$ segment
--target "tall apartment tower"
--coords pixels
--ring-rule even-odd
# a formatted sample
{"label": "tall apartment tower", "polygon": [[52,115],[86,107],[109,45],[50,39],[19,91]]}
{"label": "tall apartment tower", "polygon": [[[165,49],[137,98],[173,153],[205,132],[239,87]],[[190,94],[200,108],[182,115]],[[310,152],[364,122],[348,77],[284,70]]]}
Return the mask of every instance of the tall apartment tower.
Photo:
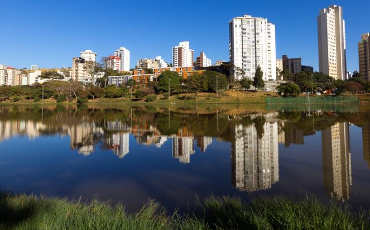
{"label": "tall apartment tower", "polygon": [[263,135],[259,134],[255,125],[253,124],[249,126],[237,125],[235,127],[235,139],[232,146],[232,171],[233,177],[232,179],[234,187],[242,191],[254,192],[257,191],[270,189],[273,185],[279,181],[279,164],[278,141],[278,126],[277,122],[266,122],[263,126]]}
{"label": "tall apartment tower", "polygon": [[330,196],[337,199],[342,201],[350,199],[350,188],[352,184],[351,156],[349,142],[349,130],[348,123],[338,123],[322,131],[323,169],[324,184]]}
{"label": "tall apartment tower", "polygon": [[189,41],[185,41],[181,42],[176,46],[172,48],[173,66],[176,67],[193,67],[194,51],[195,50],[190,49],[190,45]]}
{"label": "tall apartment tower", "polygon": [[234,78],[238,80],[245,78],[253,79],[258,65],[263,70],[263,78],[265,81],[270,80],[276,80],[276,52],[275,29],[275,25],[271,23],[265,18],[253,17],[245,14],[243,17],[239,17],[233,18],[229,25],[229,30],[230,42],[229,46],[230,50],[230,58],[231,62],[236,68],[234,71]]}
{"label": "tall apartment tower", "polygon": [[208,67],[212,65],[212,63],[211,59],[209,59],[203,51],[202,51],[199,56],[199,57],[196,58],[196,66],[197,68],[201,68]]}
{"label": "tall apartment tower", "polygon": [[362,78],[368,81],[370,81],[370,33],[367,33],[362,35],[361,40],[358,45],[359,61],[359,73]]}
{"label": "tall apartment tower", "polygon": [[114,56],[116,56],[120,58],[120,71],[130,71],[130,51],[124,47],[121,47],[115,51],[113,55]]}
{"label": "tall apartment tower", "polygon": [[92,73],[95,67],[96,63],[96,53],[90,50],[80,51],[80,57],[74,57],[72,60],[72,67],[71,76],[72,80],[79,81],[87,81],[92,77]]}
{"label": "tall apartment tower", "polygon": [[342,80],[346,79],[347,72],[346,63],[346,50],[345,27],[345,23],[343,19],[342,7],[335,5],[328,8],[322,9],[317,19],[318,23],[318,36],[319,58],[319,71],[336,79]]}

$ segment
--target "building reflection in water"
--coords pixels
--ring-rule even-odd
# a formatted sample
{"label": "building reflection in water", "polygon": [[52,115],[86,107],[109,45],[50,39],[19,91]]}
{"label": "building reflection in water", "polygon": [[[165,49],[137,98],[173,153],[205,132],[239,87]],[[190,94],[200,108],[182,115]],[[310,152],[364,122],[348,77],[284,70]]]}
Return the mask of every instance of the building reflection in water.
{"label": "building reflection in water", "polygon": [[362,133],[363,151],[363,156],[364,160],[367,162],[369,169],[370,167],[370,122],[368,122],[370,121],[366,122],[362,129]]}
{"label": "building reflection in water", "polygon": [[[189,164],[192,156],[195,152],[195,141],[201,151],[205,152],[212,143],[212,137],[202,136],[196,136],[185,127],[179,129],[176,135],[167,136],[163,135],[154,126],[129,126],[126,122],[112,121],[106,121],[103,125],[85,121],[73,125],[60,124],[59,126],[49,125],[36,121],[12,121],[0,121],[0,141],[4,141],[16,135],[24,135],[32,139],[42,135],[58,134],[59,135],[70,135],[70,147],[79,153],[86,156],[92,153],[96,144],[101,140],[118,158],[123,158],[129,153],[130,145],[130,133],[134,136],[139,144],[161,147],[168,139],[172,139],[172,156],[181,163]],[[304,144],[304,132],[296,130],[294,126],[290,127],[281,122],[280,126],[285,128],[279,134],[278,123],[274,115],[265,115],[263,124],[252,123],[248,125],[237,124],[234,128],[234,139],[232,145],[232,176],[233,186],[242,191],[250,192],[269,189],[279,181],[279,157],[278,142],[287,145],[293,144]],[[322,131],[322,153],[324,185],[330,196],[339,200],[349,200],[352,182],[351,159],[349,140],[349,130],[348,123],[338,123]],[[362,132],[364,159],[370,164],[370,121],[364,125]]]}
{"label": "building reflection in water", "polygon": [[111,136],[107,138],[106,143],[113,151],[115,155],[121,159],[125,157],[129,152],[129,133],[116,133]]}
{"label": "building reflection in water", "polygon": [[279,181],[279,164],[278,141],[278,125],[276,121],[268,121],[263,124],[263,133],[260,137],[255,124],[247,126],[241,125],[235,125],[235,139],[232,148],[232,165],[233,183],[234,187],[242,191],[254,192],[255,191],[270,189],[272,185]]}
{"label": "building reflection in water", "polygon": [[352,184],[351,156],[349,142],[349,128],[348,123],[336,123],[336,124],[322,131],[322,149],[323,153],[322,157],[323,161],[323,172],[324,184],[330,196],[337,199],[342,201],[350,199],[350,188]]}
{"label": "building reflection in water", "polygon": [[172,145],[172,156],[175,158],[180,159],[178,160],[182,163],[186,163],[186,164],[190,163],[190,155],[194,154],[195,153],[194,148],[194,138],[192,137],[177,137],[177,136],[173,138]]}

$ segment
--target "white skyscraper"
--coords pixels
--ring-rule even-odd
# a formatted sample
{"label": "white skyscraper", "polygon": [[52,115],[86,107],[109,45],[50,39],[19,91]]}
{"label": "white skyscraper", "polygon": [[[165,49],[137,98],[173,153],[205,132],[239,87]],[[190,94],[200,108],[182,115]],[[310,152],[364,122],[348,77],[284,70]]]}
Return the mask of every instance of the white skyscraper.
{"label": "white skyscraper", "polygon": [[123,47],[120,47],[119,49],[115,51],[113,56],[117,56],[120,57],[121,64],[120,67],[120,71],[130,71],[130,51],[127,49]]}
{"label": "white skyscraper", "polygon": [[80,57],[84,59],[85,61],[90,62],[96,62],[96,53],[91,50],[84,50],[86,51],[81,51],[80,53]]}
{"label": "white skyscraper", "polygon": [[172,52],[173,62],[173,66],[176,67],[193,67],[193,62],[194,50],[190,49],[190,46],[189,41],[183,41],[178,44],[178,46],[173,47]]}
{"label": "white skyscraper", "polygon": [[276,52],[275,29],[275,25],[269,22],[266,18],[253,17],[245,14],[243,17],[239,17],[233,18],[229,25],[230,33],[230,59],[232,64],[236,67],[234,71],[234,78],[238,80],[245,78],[253,79],[257,68],[259,66],[263,72],[263,80],[276,80]]}
{"label": "white skyscraper", "polygon": [[345,27],[345,23],[343,19],[342,7],[334,5],[328,8],[322,9],[317,19],[318,21],[318,36],[319,58],[319,70],[323,73],[329,75],[335,79],[339,79],[343,80],[346,79],[347,72],[346,63],[346,50]]}
{"label": "white skyscraper", "polygon": [[235,126],[235,140],[232,147],[232,156],[233,184],[235,188],[244,191],[252,192],[262,190],[270,189],[272,185],[279,181],[278,129],[278,125],[277,122],[266,122],[263,126],[263,135],[259,134],[257,129],[254,124],[248,126],[238,125]]}

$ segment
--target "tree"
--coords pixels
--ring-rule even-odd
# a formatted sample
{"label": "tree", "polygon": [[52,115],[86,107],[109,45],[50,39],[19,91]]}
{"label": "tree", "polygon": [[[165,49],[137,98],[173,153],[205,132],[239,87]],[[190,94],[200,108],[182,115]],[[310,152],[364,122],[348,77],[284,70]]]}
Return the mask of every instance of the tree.
{"label": "tree", "polygon": [[203,85],[204,91],[211,92],[218,92],[219,90],[223,90],[227,89],[228,85],[227,77],[223,74],[217,72],[211,71],[206,71],[202,73],[203,78],[204,76],[205,81],[203,81]]}
{"label": "tree", "polygon": [[[188,77],[185,81],[185,85],[188,91],[193,92],[205,91],[204,90],[204,82],[206,79],[201,75],[203,74],[195,73],[193,75]],[[208,83],[206,87],[208,90]]]}
{"label": "tree", "polygon": [[180,77],[176,72],[170,71],[164,71],[158,78],[158,82],[156,86],[155,87],[156,92],[168,92],[170,88],[171,93],[178,92],[180,88]]}
{"label": "tree", "polygon": [[122,88],[121,88],[114,86],[110,86],[104,89],[104,91],[105,97],[110,98],[118,98],[123,96],[123,92]]}
{"label": "tree", "polygon": [[359,78],[360,76],[358,71],[354,71],[352,75],[352,78]]}
{"label": "tree", "polygon": [[286,83],[284,83],[279,85],[277,88],[279,94],[285,97],[290,96],[291,96],[295,97],[299,95],[301,91],[300,90],[299,86],[297,84],[290,82]]}
{"label": "tree", "polygon": [[254,78],[253,84],[256,88],[260,89],[264,87],[263,74],[263,73],[259,65],[256,70],[256,72]]}
{"label": "tree", "polygon": [[244,79],[240,80],[240,84],[242,88],[247,89],[251,88],[250,87],[253,83],[254,82],[246,78],[242,78]]}
{"label": "tree", "polygon": [[56,71],[54,70],[50,70],[52,71],[46,71],[42,72],[40,77],[42,78],[49,79],[64,79],[64,76]]}

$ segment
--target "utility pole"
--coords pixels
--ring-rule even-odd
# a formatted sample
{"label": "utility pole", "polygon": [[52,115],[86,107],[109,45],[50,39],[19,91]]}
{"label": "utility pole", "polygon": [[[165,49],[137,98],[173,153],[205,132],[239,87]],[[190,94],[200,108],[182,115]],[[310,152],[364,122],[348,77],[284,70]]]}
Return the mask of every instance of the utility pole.
{"label": "utility pole", "polygon": [[44,101],[44,85],[42,85],[42,104]]}
{"label": "utility pole", "polygon": [[171,86],[170,88],[171,83],[171,79],[169,77],[169,84],[168,88],[169,94],[169,101],[170,103],[171,91]]}
{"label": "utility pole", "polygon": [[218,79],[216,75],[216,92],[218,98]]}

